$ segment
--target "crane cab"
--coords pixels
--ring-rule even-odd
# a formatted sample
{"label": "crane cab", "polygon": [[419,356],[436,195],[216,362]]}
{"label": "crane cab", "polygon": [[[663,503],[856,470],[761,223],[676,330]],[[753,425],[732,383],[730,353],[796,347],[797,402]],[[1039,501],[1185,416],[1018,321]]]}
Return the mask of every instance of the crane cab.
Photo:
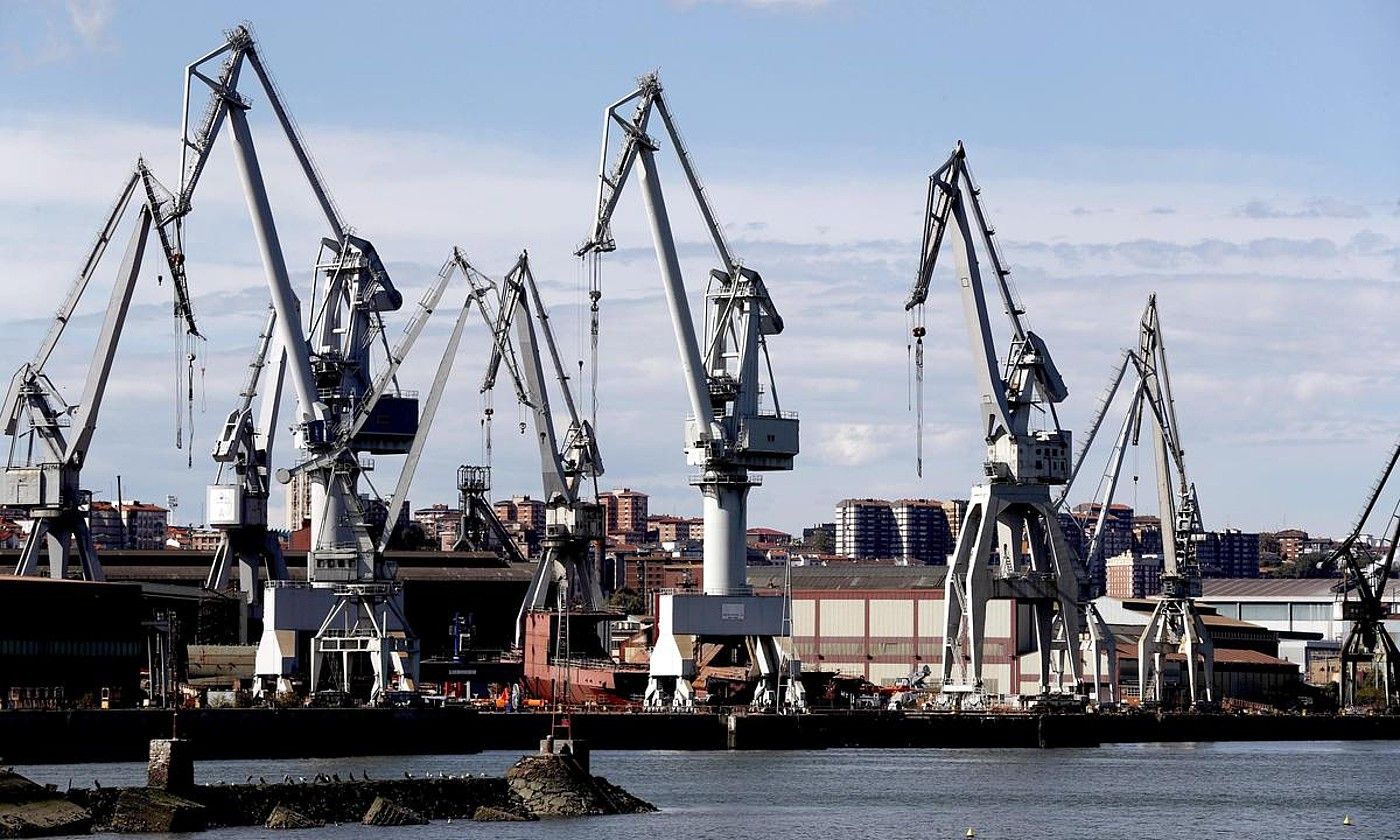
{"label": "crane cab", "polygon": [[987,477],[995,482],[1062,484],[1068,481],[1071,470],[1071,436],[1068,430],[1039,430],[1022,437],[1003,435],[988,445],[988,460],[984,466]]}

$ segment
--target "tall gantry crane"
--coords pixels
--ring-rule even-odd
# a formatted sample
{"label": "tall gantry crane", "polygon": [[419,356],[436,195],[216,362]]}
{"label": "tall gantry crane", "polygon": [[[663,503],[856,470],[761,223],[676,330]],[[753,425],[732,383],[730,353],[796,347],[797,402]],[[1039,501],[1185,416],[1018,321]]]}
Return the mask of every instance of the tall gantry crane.
{"label": "tall gantry crane", "polygon": [[[1083,566],[1067,544],[1050,497],[1050,486],[1066,482],[1071,470],[1070,432],[1059,426],[1055,408],[1069,394],[1043,340],[1025,326],[1023,307],[1015,300],[1006,269],[979,201],[979,191],[968,169],[962,143],[930,177],[920,264],[905,307],[912,315],[920,365],[925,331],[923,311],[943,237],[952,225],[956,268],[981,396],[981,430],[987,447],[983,482],[974,486],[949,570],[945,590],[945,625],[942,664],[942,692],[946,702],[968,708],[982,705],[994,691],[984,679],[987,604],[991,599],[1010,599],[1031,605],[1039,663],[1038,697],[1047,698],[1053,690],[1079,691],[1083,663],[1077,655],[1068,657],[1071,685],[1065,687],[1063,675],[1052,676],[1052,654],[1057,636],[1077,649],[1088,601]],[[998,361],[977,247],[980,240],[1013,333],[1004,368]],[[1032,422],[1042,419],[1046,425],[1037,429]]]}
{"label": "tall gantry crane", "polygon": [[[527,561],[515,541],[505,529],[486,497],[490,489],[490,422],[494,411],[487,403],[483,420],[487,463],[482,465],[462,464],[458,469],[458,485],[461,512],[459,535],[453,550],[486,551],[498,552],[506,563],[523,563]],[[519,366],[513,346],[498,327],[502,301],[501,287],[473,266],[460,247],[455,247],[442,269],[446,273],[460,273],[470,288],[468,302],[479,313],[487,329],[493,337],[493,352],[481,390],[489,402],[495,375],[501,363],[505,363],[517,388],[517,395],[521,394]]]}
{"label": "tall gantry crane", "polygon": [[1400,440],[1392,448],[1384,469],[1372,487],[1365,505],[1350,533],[1333,550],[1327,565],[1336,567],[1344,579],[1338,587],[1342,594],[1342,618],[1350,624],[1340,650],[1340,702],[1343,707],[1358,706],[1358,690],[1369,684],[1376,690],[1383,705],[1391,708],[1400,707],[1400,652],[1385,623],[1390,616],[1395,598],[1393,592],[1387,602],[1387,590],[1400,541],[1400,502],[1392,512],[1388,526],[1389,544],[1382,557],[1365,550],[1361,541],[1362,532],[1400,459]]}
{"label": "tall gantry crane", "polygon": [[[643,197],[666,295],[691,412],[685,426],[686,461],[702,471],[691,481],[702,491],[704,524],[703,595],[667,594],[661,596],[657,643],[652,653],[646,703],[688,705],[694,702],[695,650],[703,640],[744,646],[757,678],[756,705],[797,706],[804,702],[799,676],[800,664],[779,640],[789,636],[787,598],[755,597],[746,581],[747,493],[761,481],[757,471],[791,469],[798,450],[798,418],[780,410],[768,358],[767,339],[781,332],[784,324],[759,273],[740,264],[727,244],[662,93],[656,74],[641,77],[636,90],[606,108],[595,213],[589,235],[576,254],[583,257],[616,249],[609,223],[632,169],[639,167]],[[710,272],[706,298],[704,341],[697,340],[655,157],[660,145],[646,132],[652,113],[659,113],[721,264]],[[772,408],[760,406],[761,369],[767,369]],[[622,134],[620,148],[612,149],[612,129]]]}
{"label": "tall gantry crane", "polygon": [[[504,279],[502,300],[493,328],[493,350],[481,388],[483,392],[493,389],[502,361],[511,360],[506,366],[513,380],[518,400],[531,410],[540,459],[546,520],[540,560],[517,619],[516,642],[521,647],[531,613],[556,613],[561,607],[575,613],[598,613],[604,607],[597,565],[604,537],[604,511],[597,499],[596,477],[603,474],[603,464],[592,424],[579,413],[559,349],[526,254],[522,253]],[[560,439],[553,418],[541,339],[560,395],[566,408],[568,424]]]}
{"label": "tall gantry crane", "polygon": [[[25,510],[33,522],[24,544],[14,574],[37,574],[41,550],[47,548],[50,578],[61,579],[66,576],[70,548],[75,542],[83,579],[99,581],[106,579],[94,546],[87,517],[91,493],[81,488],[81,470],[88,456],[151,231],[157,232],[171,274],[176,319],[191,340],[199,337],[186,284],[183,256],[171,240],[172,227],[179,219],[174,197],[157,181],[144,160],[138,159],[35,355],[14,374],[5,402],[5,434],[11,438],[0,503]],[[137,205],[136,220],[105,312],[100,333],[79,401],[69,405],[45,370],[133,200]]]}
{"label": "tall gantry crane", "polygon": [[1149,425],[1156,475],[1159,518],[1162,530],[1162,591],[1138,643],[1140,701],[1151,706],[1167,702],[1166,659],[1169,654],[1181,655],[1187,705],[1200,708],[1213,704],[1214,646],[1194,601],[1201,593],[1201,572],[1195,549],[1205,538],[1195,486],[1188,479],[1155,294],[1149,298],[1140,321],[1138,347],[1125,353],[1096,412],[1076,462],[1071,485],[1122,382],[1135,380],[1121,427],[1101,480],[1095,524],[1086,558],[1090,569],[1103,568],[1103,537],[1127,448],[1140,446],[1144,418]]}
{"label": "tall gantry crane", "polygon": [[[240,590],[245,606],[240,615],[240,639],[245,645],[260,636],[260,574],[265,570],[269,580],[285,581],[290,579],[277,535],[267,528],[267,511],[272,479],[271,457],[285,377],[287,353],[275,340],[276,311],[270,308],[236,406],[228,415],[213,451],[213,458],[219,466],[215,482],[206,489],[206,515],[209,525],[221,533],[205,586],[215,592],[228,589],[236,566]],[[260,405],[254,402],[264,388]]]}
{"label": "tall gantry crane", "polygon": [[1201,595],[1201,572],[1195,549],[1205,538],[1195,485],[1188,480],[1155,296],[1150,296],[1141,323],[1137,362],[1143,385],[1136,413],[1134,444],[1145,413],[1152,427],[1163,551],[1162,592],[1138,645],[1141,700],[1146,704],[1166,702],[1165,669],[1167,653],[1183,654],[1190,705],[1200,707],[1213,703],[1214,646],[1193,600]]}
{"label": "tall gantry crane", "polygon": [[[285,686],[296,660],[296,634],[314,630],[311,642],[311,689],[320,688],[322,662],[342,664],[337,683],[349,685],[351,660],[369,659],[372,698],[378,696],[396,681],[407,688],[417,680],[417,644],[401,613],[402,588],[392,578],[366,528],[358,485],[366,454],[408,454],[418,426],[416,398],[398,392],[394,375],[403,356],[388,348],[382,315],[400,309],[403,300],[372,244],[346,225],[271,79],[247,26],[227,31],[224,43],[188,66],[186,73],[181,188],[176,198],[177,213],[187,212],[223,124],[230,125],[233,151],[272,300],[274,343],[287,353],[286,369],[297,406],[291,429],[303,462],[274,474],[285,484],[301,474],[309,488],[311,539],[307,578],[311,597],[333,601],[319,627],[299,623],[308,610],[304,602],[279,612],[275,596],[267,600],[256,672]],[[251,67],[323,215],[329,234],[321,242],[306,330],[290,279],[247,115],[252,103],[238,90],[244,66]],[[190,102],[196,81],[210,89],[210,99],[197,120]],[[377,377],[371,351],[382,344],[388,362]],[[183,228],[177,225],[177,241],[183,242]]]}

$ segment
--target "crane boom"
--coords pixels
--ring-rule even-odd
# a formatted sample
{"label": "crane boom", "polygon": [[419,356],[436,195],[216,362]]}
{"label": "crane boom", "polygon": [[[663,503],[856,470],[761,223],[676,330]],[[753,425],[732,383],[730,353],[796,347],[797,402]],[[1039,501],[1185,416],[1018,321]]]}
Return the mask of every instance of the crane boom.
{"label": "crane boom", "polygon": [[458,314],[436,371],[427,400],[422,409],[418,429],[396,483],[382,534],[377,547],[380,554],[387,550],[396,523],[404,505],[424,447],[455,359],[472,303],[472,295],[468,293]]}

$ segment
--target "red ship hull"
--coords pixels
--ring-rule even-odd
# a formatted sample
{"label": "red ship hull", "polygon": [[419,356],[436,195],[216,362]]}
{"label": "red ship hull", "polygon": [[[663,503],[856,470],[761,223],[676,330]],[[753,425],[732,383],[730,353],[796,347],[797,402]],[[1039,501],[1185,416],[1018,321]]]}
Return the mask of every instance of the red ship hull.
{"label": "red ship hull", "polygon": [[[551,611],[532,611],[526,615],[523,658],[524,686],[528,696],[549,703],[576,705],[630,706],[638,703],[645,690],[648,673],[647,666],[613,662],[601,648],[597,630],[600,624],[620,617],[611,613],[568,614],[563,616]],[[570,649],[559,656],[561,619],[569,622],[564,638],[571,640]]]}

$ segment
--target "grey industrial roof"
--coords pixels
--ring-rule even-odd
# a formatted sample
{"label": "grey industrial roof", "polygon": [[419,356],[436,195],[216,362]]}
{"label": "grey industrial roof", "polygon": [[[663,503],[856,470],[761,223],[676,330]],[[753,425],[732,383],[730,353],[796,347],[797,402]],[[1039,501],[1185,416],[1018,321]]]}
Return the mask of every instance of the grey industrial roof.
{"label": "grey industrial roof", "polygon": [[[865,565],[853,563],[829,566],[795,567],[791,569],[791,585],[794,590],[909,589],[941,589],[946,577],[946,566],[913,566]],[[784,569],[780,567],[755,566],[748,568],[748,583],[756,589],[782,588],[784,582]]]}
{"label": "grey industrial roof", "polygon": [[1229,597],[1323,597],[1332,598],[1334,588],[1340,581],[1334,578],[1207,578],[1202,581],[1204,598]]}

